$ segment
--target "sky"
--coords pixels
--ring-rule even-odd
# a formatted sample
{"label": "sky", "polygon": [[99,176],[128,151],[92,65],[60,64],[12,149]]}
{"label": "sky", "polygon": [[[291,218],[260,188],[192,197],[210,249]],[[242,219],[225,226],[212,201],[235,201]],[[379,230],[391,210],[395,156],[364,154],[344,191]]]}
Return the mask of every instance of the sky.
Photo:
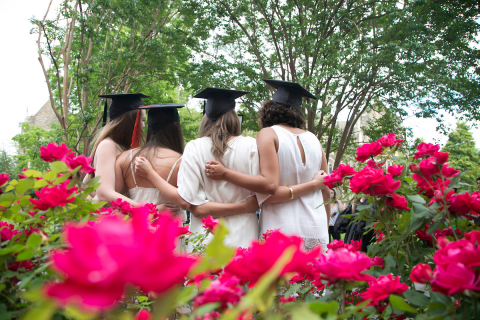
{"label": "sky", "polygon": [[[0,148],[7,150],[10,154],[14,154],[15,150],[10,139],[20,132],[20,123],[25,121],[27,115],[34,115],[48,100],[48,92],[44,77],[38,59],[36,41],[38,36],[30,33],[32,26],[28,19],[35,17],[39,19],[43,18],[50,0],[0,0],[0,28],[3,32],[0,35],[0,94],[2,102],[0,106]],[[411,117],[404,121],[404,125],[412,128],[415,137],[421,137],[428,142],[437,142],[444,144],[448,138],[436,132],[436,120],[422,119]],[[474,129],[473,133],[477,148],[480,148],[480,129]],[[455,117],[447,115],[447,122],[454,127]],[[54,0],[53,8],[62,1]]]}

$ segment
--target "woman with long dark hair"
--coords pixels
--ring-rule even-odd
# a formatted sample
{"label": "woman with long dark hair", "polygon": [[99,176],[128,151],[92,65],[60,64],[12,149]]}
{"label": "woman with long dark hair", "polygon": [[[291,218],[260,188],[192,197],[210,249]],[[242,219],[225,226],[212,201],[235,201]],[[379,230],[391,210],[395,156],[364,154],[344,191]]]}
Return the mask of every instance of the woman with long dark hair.
{"label": "woman with long dark hair", "polygon": [[[142,139],[142,129],[144,125],[145,111],[139,110],[139,107],[144,105],[142,98],[147,98],[149,97],[140,93],[133,94],[112,94],[98,96],[104,98],[111,98],[111,103],[108,110],[109,120],[107,123],[107,105],[105,105],[104,114],[104,126],[97,134],[91,154],[93,161],[93,165],[96,169],[94,176],[100,176],[100,185],[96,192],[92,196],[95,200],[111,202],[119,198],[134,205],[139,204],[125,196],[125,190],[116,190],[115,186],[116,182],[115,177],[115,163],[118,156],[123,152],[133,147],[137,147]],[[94,174],[85,176],[84,182],[90,180]]]}
{"label": "woman with long dark hair", "polygon": [[222,179],[253,191],[273,185],[278,187],[277,192],[263,203],[260,219],[260,232],[278,229],[287,234],[294,234],[304,238],[304,248],[310,250],[320,244],[325,251],[328,243],[328,230],[330,209],[328,188],[322,184],[327,170],[326,158],[319,141],[312,133],[304,130],[305,124],[305,115],[301,108],[303,98],[317,99],[297,83],[275,80],[263,80],[276,89],[272,99],[264,102],[259,112],[260,123],[263,129],[258,133],[256,139],[259,153],[261,176],[249,176],[225,167],[217,161],[211,161],[204,167],[210,178],[215,180]]}

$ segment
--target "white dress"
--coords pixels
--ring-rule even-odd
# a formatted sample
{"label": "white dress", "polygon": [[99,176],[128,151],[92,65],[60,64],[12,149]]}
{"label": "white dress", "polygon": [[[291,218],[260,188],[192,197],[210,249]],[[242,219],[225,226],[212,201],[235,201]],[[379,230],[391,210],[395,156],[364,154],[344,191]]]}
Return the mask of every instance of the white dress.
{"label": "white dress", "polygon": [[[241,173],[252,175],[260,174],[258,153],[256,140],[250,137],[239,136],[227,142],[229,146],[222,159],[215,159],[211,151],[212,144],[210,138],[204,137],[189,142],[185,148],[177,179],[178,193],[184,200],[193,205],[201,205],[211,201],[222,203],[239,203],[256,194],[224,180],[212,180],[207,177],[205,171],[205,166],[208,161],[220,160],[225,167]],[[258,220],[255,212],[240,214],[223,217],[229,232],[224,241],[227,246],[248,248],[251,241],[258,238]],[[191,221],[190,232],[204,233],[204,229],[200,219],[191,215]],[[260,205],[269,196],[257,194],[257,199]]]}
{"label": "white dress", "polygon": [[[287,202],[275,204],[263,204],[260,218],[260,232],[264,233],[269,230],[280,229],[284,234],[297,235],[305,239],[304,245],[305,249],[309,250],[321,243],[323,251],[327,249],[328,239],[328,225],[325,207],[324,208],[322,192],[319,190]],[[310,182],[320,169],[322,160],[322,149],[319,141],[316,136],[310,132],[306,132],[301,134],[294,134],[287,130],[278,126],[272,126],[278,138],[279,144],[277,155],[278,156],[280,177],[279,186],[290,186]],[[304,150],[305,156],[305,165],[303,164],[301,154],[297,142],[297,137],[299,138]]]}
{"label": "white dress", "polygon": [[[130,150],[130,166],[132,175],[135,185],[135,187],[128,190],[129,195],[128,197],[134,201],[144,204],[147,203],[160,204],[171,203],[158,189],[152,188],[138,187],[134,173],[132,162],[132,150]],[[170,171],[166,181],[168,183],[178,162],[183,158],[181,157],[176,160]],[[184,210],[180,210],[179,214],[181,215],[182,221],[186,221],[186,214]]]}

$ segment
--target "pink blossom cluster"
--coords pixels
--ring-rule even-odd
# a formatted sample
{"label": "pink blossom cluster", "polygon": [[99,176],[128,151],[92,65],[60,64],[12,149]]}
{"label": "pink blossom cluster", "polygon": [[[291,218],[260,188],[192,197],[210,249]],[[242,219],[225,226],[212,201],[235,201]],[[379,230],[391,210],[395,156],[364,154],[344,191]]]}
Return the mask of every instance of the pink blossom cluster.
{"label": "pink blossom cluster", "polygon": [[217,279],[211,282],[208,288],[201,294],[194,299],[194,304],[197,307],[209,303],[221,302],[221,309],[225,309],[230,305],[234,305],[238,303],[243,295],[242,287],[241,289],[240,284],[240,280],[234,276],[228,273],[224,273]]}
{"label": "pink blossom cluster", "polygon": [[62,303],[75,303],[86,309],[107,309],[112,307],[121,300],[127,286],[132,285],[147,293],[151,292],[159,294],[182,282],[197,259],[175,253],[176,243],[179,233],[179,220],[167,214],[161,216],[159,226],[154,230],[149,226],[148,211],[144,206],[135,210],[130,221],[126,221],[119,216],[112,215],[102,216],[98,221],[85,224],[71,223],[67,224],[64,230],[64,238],[68,245],[67,249],[55,251],[51,256],[52,268],[64,276],[64,281],[48,284],[44,289],[45,293]]}
{"label": "pink blossom cluster", "polygon": [[448,295],[459,293],[463,293],[467,290],[480,292],[480,272],[478,269],[480,266],[480,231],[475,230],[465,234],[465,238],[457,241],[451,242],[445,238],[440,237],[437,242],[440,248],[434,255],[435,268],[432,273],[431,265],[421,264],[415,266],[412,270],[410,277],[413,282],[422,283],[430,283],[433,291],[439,292]]}
{"label": "pink blossom cluster", "polygon": [[363,163],[368,159],[375,156],[382,154],[385,149],[392,146],[396,146],[400,145],[403,141],[402,139],[396,139],[395,134],[391,133],[381,137],[380,139],[375,142],[369,144],[365,144],[358,148],[357,149],[357,155],[356,160]]}
{"label": "pink blossom cluster", "polygon": [[76,187],[68,187],[70,180],[66,180],[66,181],[60,184],[53,186],[47,186],[39,190],[35,191],[36,195],[38,199],[28,199],[34,205],[34,209],[45,211],[46,210],[60,206],[64,207],[68,203],[73,203],[75,200],[74,193],[79,189]]}
{"label": "pink blossom cluster", "polygon": [[212,216],[208,216],[208,217],[201,220],[201,222],[205,225],[202,227],[208,230],[213,233],[213,232],[219,223],[219,219],[213,219]]}
{"label": "pink blossom cluster", "polygon": [[61,161],[66,163],[68,167],[72,170],[80,166],[80,172],[89,174],[94,172],[96,170],[89,165],[92,161],[92,158],[82,155],[76,156],[72,153],[72,149],[68,149],[65,143],[59,146],[58,144],[53,142],[54,143],[49,143],[46,147],[41,145],[40,150],[40,156],[44,161],[48,162]]}

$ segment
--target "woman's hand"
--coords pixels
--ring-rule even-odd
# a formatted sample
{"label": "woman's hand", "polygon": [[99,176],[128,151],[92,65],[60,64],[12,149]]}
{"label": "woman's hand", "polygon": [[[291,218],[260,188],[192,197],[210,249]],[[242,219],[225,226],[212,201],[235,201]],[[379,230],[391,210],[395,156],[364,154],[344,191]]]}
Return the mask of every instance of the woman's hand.
{"label": "woman's hand", "polygon": [[151,172],[153,171],[154,172],[152,165],[150,163],[146,158],[142,157],[136,157],[135,162],[135,174],[148,179],[149,174],[153,173]]}
{"label": "woman's hand", "polygon": [[161,212],[165,210],[167,210],[171,212],[176,215],[177,214],[180,212],[180,208],[177,206],[173,204],[169,203],[163,203],[165,204],[161,204],[157,205],[157,210]]}
{"label": "woman's hand", "polygon": [[209,161],[205,166],[205,170],[207,177],[208,177],[212,180],[225,180],[225,176],[228,170],[221,163],[217,161]]}
{"label": "woman's hand", "polygon": [[321,170],[317,172],[312,180],[312,181],[316,182],[317,186],[317,190],[322,190],[328,187],[324,184],[324,178],[328,175],[322,170]]}
{"label": "woman's hand", "polygon": [[246,212],[247,213],[255,212],[261,207],[259,207],[257,199],[255,195],[250,197],[245,200]]}

